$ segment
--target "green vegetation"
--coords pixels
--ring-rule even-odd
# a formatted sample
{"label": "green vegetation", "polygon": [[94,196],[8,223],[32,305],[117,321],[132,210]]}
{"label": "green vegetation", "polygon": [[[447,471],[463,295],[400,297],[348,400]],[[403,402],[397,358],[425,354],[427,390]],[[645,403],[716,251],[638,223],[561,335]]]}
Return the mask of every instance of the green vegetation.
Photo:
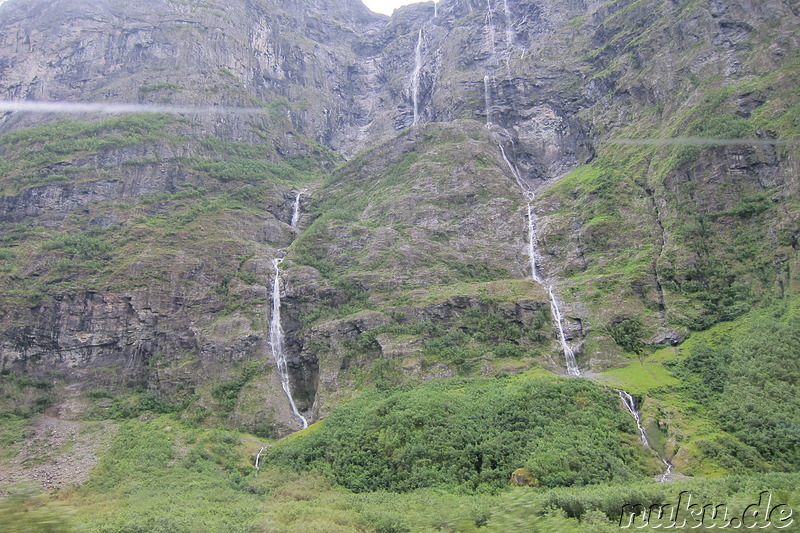
{"label": "green vegetation", "polygon": [[180,119],[172,115],[149,113],[124,115],[96,122],[61,120],[10,132],[0,136],[0,144],[5,161],[0,171],[0,184],[4,189],[16,192],[23,187],[73,179],[81,173],[80,169],[66,166],[55,173],[52,168],[72,162],[78,158],[111,150],[147,144],[171,139],[168,127],[180,123]]}
{"label": "green vegetation", "polygon": [[312,433],[288,440],[272,448],[268,457],[270,464],[285,465],[301,470],[320,469],[338,483],[357,492],[384,490],[403,492],[423,487],[440,487],[461,491],[494,491],[507,485],[514,469],[529,468],[535,485],[551,486],[578,485],[635,479],[647,469],[643,455],[635,447],[623,445],[625,433],[634,434],[633,422],[620,410],[616,396],[583,380],[520,377],[494,380],[444,380],[388,393],[368,392],[333,412],[323,427]]}
{"label": "green vegetation", "polygon": [[8,495],[0,499],[0,530],[22,533],[61,533],[74,531],[75,524],[69,515],[72,510],[65,505],[52,501],[48,496],[41,493],[32,484],[20,483],[6,487]]}
{"label": "green vegetation", "polygon": [[66,502],[79,508],[76,516],[85,531],[193,531],[204,530],[227,531],[251,531],[256,515],[261,509],[259,498],[247,489],[245,482],[247,475],[252,473],[252,467],[241,449],[241,435],[228,430],[194,430],[184,427],[179,420],[161,416],[145,422],[133,421],[122,424],[110,447],[93,472],[88,483],[68,495]]}
{"label": "green vegetation", "polygon": [[34,415],[42,413],[55,399],[52,382],[33,378],[25,375],[16,375],[5,369],[0,372],[0,421],[18,418],[28,418]]}
{"label": "green vegetation", "polygon": [[642,341],[642,324],[637,318],[621,317],[609,324],[607,328],[609,333],[616,343],[622,347],[625,351],[638,354],[642,353],[644,349],[644,344]]}
{"label": "green vegetation", "polygon": [[183,88],[181,85],[169,82],[160,82],[155,84],[143,85],[139,87],[139,95],[146,95],[150,93],[159,92],[165,92],[169,94],[181,91]]}
{"label": "green vegetation", "polygon": [[[232,430],[192,428],[174,414],[124,421],[86,484],[48,496],[21,484],[10,488],[10,495],[0,499],[0,528],[11,531],[107,532],[138,531],[266,531],[287,532],[318,531],[411,532],[436,530],[502,532],[513,530],[574,532],[586,531],[617,532],[622,506],[635,503],[645,505],[675,503],[683,490],[692,493],[693,502],[726,503],[732,515],[757,502],[760,491],[771,491],[773,504],[787,503],[796,507],[800,501],[799,474],[762,474],[710,480],[691,480],[665,484],[645,481],[553,488],[532,487],[510,488],[506,476],[488,492],[474,493],[421,488],[400,493],[383,491],[350,492],[315,472],[298,472],[272,464],[263,457],[258,472],[252,462],[262,443]],[[397,391],[387,398],[370,398],[369,402],[382,405],[385,412],[374,412],[384,422],[379,435],[382,452],[437,451],[428,457],[437,458],[448,452],[443,432],[479,436],[463,453],[475,449],[487,432],[466,434],[467,425],[449,424],[445,418],[424,418],[434,410],[451,414],[454,408],[469,409],[467,402],[443,403],[437,408],[429,399],[426,411],[413,419],[408,392]],[[586,418],[602,411],[618,414],[612,395],[579,380],[516,380],[454,381],[444,388],[446,401],[490,389],[523,402],[529,385],[548,393],[532,401],[553,404],[565,387],[576,394],[572,408],[558,408],[562,415],[571,409],[586,411]],[[307,440],[325,432],[334,418],[278,443],[273,458],[304,447]],[[506,439],[523,426],[525,418],[516,416],[536,410],[502,411],[515,417],[505,421],[511,428],[494,428],[491,417],[481,425],[492,430],[502,429]],[[513,455],[520,441],[511,439],[495,450]],[[407,471],[407,476],[425,470],[432,476],[434,463],[426,462]],[[364,458],[356,447],[344,447],[338,454],[354,453],[352,459]],[[627,431],[633,431],[625,415],[613,416]],[[558,442],[543,441],[547,447],[558,448]],[[428,440],[412,438],[422,431]],[[478,403],[489,399],[480,393]],[[386,402],[395,402],[390,412]]]}
{"label": "green vegetation", "polygon": [[93,229],[78,233],[68,233],[49,239],[42,243],[42,249],[48,251],[59,251],[72,257],[85,260],[98,258],[110,252],[113,248],[112,244],[102,237],[103,230]]}
{"label": "green vegetation", "polygon": [[748,317],[731,329],[712,330],[696,339],[688,347],[688,356],[678,368],[680,376],[691,384],[691,394],[698,399],[709,404],[725,429],[753,448],[777,470],[797,470],[800,465],[800,399],[800,369],[796,355],[800,346],[800,306],[796,300],[791,302],[781,302]]}
{"label": "green vegetation", "polygon": [[215,387],[211,392],[211,396],[218,401],[220,409],[223,413],[228,413],[233,410],[241,390],[244,385],[258,374],[263,372],[258,363],[245,365],[242,371],[241,376],[235,379],[221,384]]}

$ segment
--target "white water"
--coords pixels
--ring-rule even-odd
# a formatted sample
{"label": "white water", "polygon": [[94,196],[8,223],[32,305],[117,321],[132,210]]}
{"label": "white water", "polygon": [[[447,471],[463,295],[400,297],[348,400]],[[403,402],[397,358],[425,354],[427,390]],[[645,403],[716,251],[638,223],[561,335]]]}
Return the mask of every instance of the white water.
{"label": "white water", "polygon": [[533,193],[530,193],[527,208],[529,231],[528,253],[530,260],[532,276],[533,280],[543,285],[543,279],[539,276],[536,264],[536,257],[537,253],[535,229],[535,220],[533,212],[532,203],[534,198]]}
{"label": "white water", "polygon": [[491,53],[490,60],[491,58],[490,64],[497,65],[496,40],[491,0],[487,0],[487,6],[486,25],[490,42],[490,47]]}
{"label": "white water", "polygon": [[[529,236],[528,243],[528,254],[531,267],[531,278],[535,281],[544,285],[544,279],[539,276],[536,264],[537,248],[536,244],[535,219],[532,203],[535,197],[533,193],[522,180],[519,170],[510,160],[507,155],[502,143],[498,143],[504,161],[507,165],[528,200],[527,207]],[[580,371],[577,365],[574,353],[566,341],[563,325],[563,321],[559,304],[551,285],[548,290],[552,314],[557,325],[560,340],[565,357],[568,374],[574,376],[580,376]]]}
{"label": "white water", "polygon": [[438,2],[436,1],[434,1],[434,18],[438,18]]}
{"label": "white water", "polygon": [[664,464],[666,468],[662,475],[658,476],[657,481],[662,482],[667,482],[670,476],[674,469],[674,467],[667,459],[662,459],[662,463]]}
{"label": "white water", "polygon": [[291,221],[291,228],[297,228],[299,222],[300,212],[300,198],[303,193],[307,192],[307,189],[301,189],[297,194],[294,202],[293,209],[293,213]]}
{"label": "white water", "polygon": [[260,457],[263,451],[271,446],[268,445],[266,446],[261,447],[256,457],[254,465],[255,470],[260,470],[259,465]]}
{"label": "white water", "polygon": [[529,191],[527,187],[522,181],[522,179],[518,169],[508,158],[502,143],[498,143],[504,161],[507,165],[515,178],[518,184],[525,194],[529,197],[533,194]]}
{"label": "white water", "polygon": [[484,96],[485,104],[486,124],[488,127],[491,123],[491,107],[492,103],[491,92],[491,80],[488,74],[484,76]]}
{"label": "white water", "polygon": [[627,411],[631,414],[635,421],[639,430],[642,442],[647,446],[652,448],[647,438],[646,433],[641,423],[640,415],[636,407],[635,402],[632,396],[623,390],[616,389]]}
{"label": "white water", "polygon": [[281,385],[289,401],[292,412],[300,419],[303,430],[308,426],[307,420],[300,414],[292,397],[291,388],[286,357],[283,347],[283,331],[281,326],[280,313],[280,271],[279,266],[282,261],[281,257],[273,259],[273,265],[275,269],[275,276],[273,285],[272,306],[272,314],[270,326],[270,341],[272,352],[279,374]]}
{"label": "white water", "polygon": [[418,34],[418,38],[415,50],[415,67],[412,76],[412,87],[413,109],[413,125],[417,125],[419,118],[419,97],[420,81],[422,62],[422,55],[423,33],[421,27]]}
{"label": "white water", "polygon": [[513,45],[514,36],[511,23],[511,18],[508,0],[503,0],[504,7],[505,25],[506,47],[507,52],[506,61],[507,67],[508,65]]}
{"label": "white water", "polygon": [[498,143],[503,158],[516,180],[528,200],[527,207],[529,235],[528,249],[528,253],[531,266],[531,275],[533,280],[541,284],[544,282],[538,274],[536,263],[536,256],[537,252],[535,230],[535,220],[533,212],[532,203],[535,197],[533,192],[529,190],[522,180],[521,175],[518,169],[508,158],[502,143]]}
{"label": "white water", "polygon": [[[620,389],[615,389],[618,393],[622,401],[624,406],[634,419],[638,428],[642,442],[649,448],[657,453],[658,453],[648,441],[645,430],[642,425],[640,414],[636,407],[634,398],[628,393]],[[657,481],[662,482],[668,481],[670,476],[674,469],[674,467],[667,459],[661,458],[662,462],[666,467],[664,472],[656,478]]]}
{"label": "white water", "polygon": [[564,333],[562,316],[559,304],[551,286],[548,287],[548,291],[552,313],[556,322],[562,347],[565,357],[568,374],[576,377],[580,376],[580,372],[576,362],[574,353],[568,344]]}

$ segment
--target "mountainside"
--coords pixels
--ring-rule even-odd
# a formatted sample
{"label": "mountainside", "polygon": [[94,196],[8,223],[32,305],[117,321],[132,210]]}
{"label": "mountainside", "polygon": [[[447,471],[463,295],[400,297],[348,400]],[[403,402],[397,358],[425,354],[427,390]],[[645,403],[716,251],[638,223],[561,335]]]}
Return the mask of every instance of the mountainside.
{"label": "mountainside", "polygon": [[[267,438],[282,437],[326,416],[364,391],[409,387],[431,379],[522,376],[544,372],[574,376],[566,352],[573,351],[580,374],[595,381],[569,397],[602,413],[621,387],[634,394],[657,455],[637,442],[633,418],[591,443],[627,442],[636,452],[613,452],[636,462],[602,481],[657,474],[667,458],[682,476],[798,469],[797,400],[763,413],[763,437],[753,437],[725,405],[733,397],[772,407],[780,374],[758,363],[786,366],[786,386],[795,387],[798,332],[792,325],[800,292],[800,147],[800,2],[793,0],[445,0],[405,6],[389,18],[371,13],[357,0],[118,1],[10,0],[0,6],[0,101],[139,103],[141,113],[2,111],[0,119],[0,416],[11,421],[0,437],[19,449],[40,415],[60,420],[120,420],[164,412],[201,427],[225,426]],[[492,465],[492,483],[525,466],[553,486],[598,482],[601,478],[557,477],[552,466],[516,456]],[[276,284],[293,412],[272,353],[271,323]],[[341,463],[338,457],[314,458],[300,445],[286,465]],[[747,337],[769,339],[773,327],[787,342],[759,352]],[[329,424],[310,438],[329,443],[338,438]],[[415,479],[373,490],[427,485]],[[67,474],[46,487],[61,487],[73,479]],[[483,480],[480,468],[462,479]],[[8,464],[0,479],[16,476]]]}

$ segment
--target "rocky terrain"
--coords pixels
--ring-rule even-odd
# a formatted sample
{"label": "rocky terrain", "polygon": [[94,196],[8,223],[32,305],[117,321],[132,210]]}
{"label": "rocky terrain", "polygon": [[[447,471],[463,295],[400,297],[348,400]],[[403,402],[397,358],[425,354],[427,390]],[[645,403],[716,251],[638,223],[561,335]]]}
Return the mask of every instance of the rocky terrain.
{"label": "rocky terrain", "polygon": [[[791,0],[489,0],[445,0],[402,7],[390,18],[371,13],[356,0],[154,2],[9,0],[0,7],[0,100],[116,102],[178,106],[217,106],[220,113],[72,114],[5,112],[0,117],[0,363],[4,376],[29,376],[37,382],[3,384],[10,412],[17,401],[33,411],[65,402],[61,386],[78,387],[91,418],[179,408],[196,424],[222,423],[264,436],[281,436],[298,429],[274,368],[269,337],[273,258],[282,256],[282,319],[294,396],[300,411],[314,422],[360,391],[459,375],[503,376],[538,367],[567,374],[546,286],[531,280],[526,190],[533,191],[540,270],[563,302],[565,334],[585,375],[627,366],[644,354],[680,343],[691,333],[740,316],[761,304],[798,294],[800,277],[798,187],[798,2]],[[291,225],[294,202],[301,189],[299,225]],[[261,109],[256,115],[224,111],[240,107]],[[50,397],[33,394],[56,383]],[[629,144],[630,138],[655,140],[654,144]],[[678,137],[690,144],[660,143]]]}

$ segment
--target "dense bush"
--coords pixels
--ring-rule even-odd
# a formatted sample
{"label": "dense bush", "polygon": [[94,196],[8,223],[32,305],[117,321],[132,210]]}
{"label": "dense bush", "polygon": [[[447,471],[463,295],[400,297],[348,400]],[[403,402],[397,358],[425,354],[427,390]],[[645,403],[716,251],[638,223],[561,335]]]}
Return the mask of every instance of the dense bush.
{"label": "dense bush", "polygon": [[632,479],[642,474],[636,448],[623,445],[623,432],[632,433],[636,430],[631,419],[620,409],[617,397],[587,381],[551,378],[513,379],[459,379],[439,381],[389,393],[369,392],[336,410],[317,431],[280,443],[270,452],[269,462],[303,470],[320,468],[340,484],[357,492],[380,490],[405,491],[421,487],[437,486],[469,491],[491,490],[508,485],[512,471],[527,466],[535,479],[531,481],[546,486],[581,485],[606,481]]}
{"label": "dense bush", "polygon": [[[778,469],[797,469],[800,465],[800,360],[796,357],[800,350],[800,309],[783,302],[742,322],[741,326],[714,343],[702,340],[691,347],[690,354],[677,371],[690,382],[695,396],[711,404],[726,430],[731,431],[744,443],[751,446]],[[753,461],[748,456],[738,458],[744,462]]]}

